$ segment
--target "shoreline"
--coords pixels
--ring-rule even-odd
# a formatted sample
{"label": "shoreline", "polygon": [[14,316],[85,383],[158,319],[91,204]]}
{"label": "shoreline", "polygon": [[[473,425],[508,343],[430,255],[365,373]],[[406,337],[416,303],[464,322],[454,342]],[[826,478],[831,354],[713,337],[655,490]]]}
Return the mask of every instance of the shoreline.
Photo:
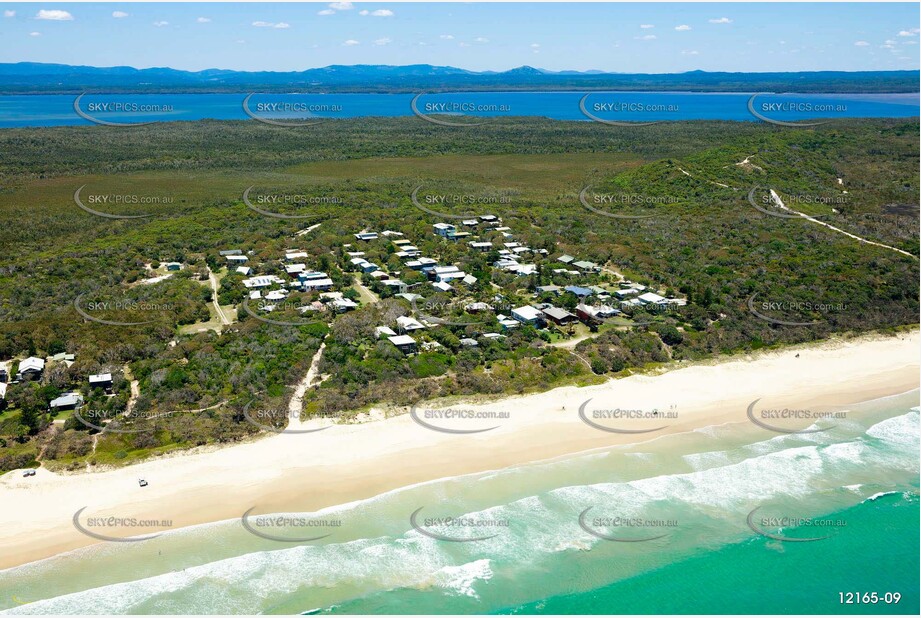
{"label": "shoreline", "polygon": [[[919,330],[891,335],[876,335],[826,341],[666,367],[659,370],[584,387],[566,386],[544,392],[481,402],[452,404],[477,413],[504,413],[507,417],[446,420],[426,417],[426,423],[456,430],[496,429],[461,435],[428,430],[406,414],[378,421],[332,426],[317,433],[273,435],[224,447],[205,447],[102,472],[59,474],[40,469],[38,475],[25,480],[13,472],[0,477],[0,499],[15,506],[14,518],[0,529],[0,570],[19,566],[99,542],[78,532],[71,521],[76,511],[84,507],[93,514],[172,520],[173,529],[237,518],[254,506],[261,512],[310,512],[347,504],[420,483],[575,455],[597,449],[640,442],[715,425],[742,423],[751,428],[745,409],[759,397],[782,406],[844,406],[919,389]],[[675,419],[621,421],[620,428],[648,433],[613,433],[592,428],[578,418],[578,409],[591,399],[595,407],[678,410]],[[150,484],[142,489],[136,479],[145,478]]]}

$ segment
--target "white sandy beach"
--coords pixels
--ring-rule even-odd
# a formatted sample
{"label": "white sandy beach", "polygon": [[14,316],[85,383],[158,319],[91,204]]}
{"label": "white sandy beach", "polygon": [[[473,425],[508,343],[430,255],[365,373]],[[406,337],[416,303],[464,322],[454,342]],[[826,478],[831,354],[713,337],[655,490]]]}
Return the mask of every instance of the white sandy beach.
{"label": "white sandy beach", "polygon": [[[0,568],[15,566],[97,542],[75,530],[72,521],[75,511],[87,506],[86,513],[173,520],[173,528],[239,517],[253,506],[261,512],[309,511],[370,497],[411,484],[557,457],[612,445],[643,441],[671,432],[680,432],[717,424],[738,423],[751,430],[746,414],[749,403],[759,398],[778,407],[842,406],[919,389],[919,333],[915,331],[894,336],[840,340],[674,369],[657,376],[635,376],[585,388],[570,387],[482,404],[453,404],[450,409],[509,412],[509,419],[447,421],[429,418],[425,422],[458,429],[497,427],[491,431],[462,435],[437,432],[422,427],[407,415],[362,424],[333,426],[317,433],[271,435],[253,442],[158,459],[113,471],[60,475],[41,469],[35,477],[25,478],[17,470],[0,478],[0,501],[4,506],[0,528]],[[588,426],[578,416],[579,405],[591,397],[589,409],[602,408],[677,410],[676,420],[622,421],[618,428],[666,427],[659,432],[630,435],[601,431]],[[139,476],[150,484],[139,488]]]}

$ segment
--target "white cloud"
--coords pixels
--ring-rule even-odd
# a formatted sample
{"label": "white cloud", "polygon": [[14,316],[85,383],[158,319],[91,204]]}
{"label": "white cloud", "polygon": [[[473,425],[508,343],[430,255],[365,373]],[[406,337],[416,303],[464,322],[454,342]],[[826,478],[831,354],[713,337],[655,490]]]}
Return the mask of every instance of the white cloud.
{"label": "white cloud", "polygon": [[676,26],[675,29],[677,31],[688,31],[692,29],[689,25],[683,24],[682,25]]}
{"label": "white cloud", "polygon": [[919,32],[919,28],[913,28],[909,30],[903,30],[898,33],[898,36],[905,37],[912,37],[916,36]]}
{"label": "white cloud", "polygon": [[696,50],[684,50],[680,53],[683,55],[699,55],[699,52]]}
{"label": "white cloud", "polygon": [[356,40],[352,39],[350,39],[343,42],[344,47],[345,46],[355,46],[360,44],[360,42]]}
{"label": "white cloud", "polygon": [[532,43],[530,46],[531,48],[536,49],[540,47],[540,44],[536,43]]}
{"label": "white cloud", "polygon": [[15,17],[16,13],[16,11],[12,10],[4,10],[4,17],[6,18],[10,18]]}
{"label": "white cloud", "polygon": [[726,17],[722,17],[720,18],[715,19],[711,19],[710,18],[709,23],[714,24],[727,24],[732,23],[732,20]]}
{"label": "white cloud", "polygon": [[156,27],[163,27],[169,25],[169,21],[157,21],[152,24]]}
{"label": "white cloud", "polygon": [[441,34],[439,38],[443,40],[453,40],[454,38],[454,36],[449,34]]}
{"label": "white cloud", "polygon": [[72,15],[69,12],[61,10],[39,10],[35,18],[41,20],[64,21],[69,21],[74,19]]}
{"label": "white cloud", "polygon": [[489,39],[488,39],[484,37],[476,37],[473,42],[480,43],[484,43],[484,44],[489,42]]}
{"label": "white cloud", "polygon": [[329,4],[329,7],[334,10],[341,11],[348,10],[352,10],[354,7],[352,2],[334,2]]}
{"label": "white cloud", "polygon": [[235,42],[238,44],[245,44],[246,42],[245,40],[241,39],[240,39]]}
{"label": "white cloud", "polygon": [[634,37],[635,40],[654,40],[657,38],[656,35],[648,34],[650,35],[646,35]]}
{"label": "white cloud", "polygon": [[210,23],[212,20],[210,18],[204,17],[198,17],[196,20],[197,23]]}
{"label": "white cloud", "polygon": [[369,11],[367,10],[361,10],[358,15],[365,16],[369,15]]}
{"label": "white cloud", "polygon": [[251,24],[256,27],[267,27],[279,29],[285,29],[290,28],[290,24],[284,22],[280,22],[276,23],[263,21],[256,21]]}
{"label": "white cloud", "polygon": [[460,42],[459,45],[459,47],[464,47],[462,48],[470,47],[470,44],[465,42]]}
{"label": "white cloud", "polygon": [[889,39],[883,42],[887,45],[893,45],[897,44],[897,41]]}
{"label": "white cloud", "polygon": [[642,29],[651,29],[655,27],[654,25],[650,24],[641,24],[640,27]]}
{"label": "white cloud", "polygon": [[868,42],[860,40],[855,42],[854,45],[860,47],[866,47],[870,45]]}
{"label": "white cloud", "polygon": [[129,16],[129,14],[125,12],[121,11],[115,11],[111,14],[113,18],[125,18]]}
{"label": "white cloud", "polygon": [[41,33],[36,31],[32,31],[34,32],[30,32],[29,36],[33,37],[37,37],[41,36]]}
{"label": "white cloud", "polygon": [[316,14],[323,16],[336,14],[335,13],[337,12],[331,9],[325,9],[320,11]]}
{"label": "white cloud", "polygon": [[370,12],[370,15],[377,17],[389,17],[394,16],[394,12],[390,10],[386,9],[381,9]]}
{"label": "white cloud", "polygon": [[373,41],[374,45],[378,46],[382,46],[390,44],[392,41],[390,38],[384,37]]}

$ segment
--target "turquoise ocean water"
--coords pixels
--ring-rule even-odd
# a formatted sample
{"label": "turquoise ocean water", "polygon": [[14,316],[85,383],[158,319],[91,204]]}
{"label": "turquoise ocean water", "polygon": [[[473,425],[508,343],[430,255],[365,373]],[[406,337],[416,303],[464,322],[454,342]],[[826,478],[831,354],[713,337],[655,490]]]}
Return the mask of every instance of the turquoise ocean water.
{"label": "turquoise ocean water", "polygon": [[[9,614],[117,613],[264,613],[268,614],[443,613],[899,613],[919,613],[919,432],[918,391],[854,406],[844,420],[813,434],[777,435],[744,422],[658,438],[648,442],[487,473],[434,481],[310,515],[342,523],[324,539],[307,543],[285,543],[254,536],[237,519],[181,530],[141,543],[106,543],[0,573],[0,609]],[[841,605],[840,592],[877,593],[880,603]],[[466,515],[465,527],[429,518]],[[420,531],[412,527],[409,515],[421,508]],[[887,592],[901,595],[898,604],[882,602]],[[437,538],[489,537],[469,543]]]}

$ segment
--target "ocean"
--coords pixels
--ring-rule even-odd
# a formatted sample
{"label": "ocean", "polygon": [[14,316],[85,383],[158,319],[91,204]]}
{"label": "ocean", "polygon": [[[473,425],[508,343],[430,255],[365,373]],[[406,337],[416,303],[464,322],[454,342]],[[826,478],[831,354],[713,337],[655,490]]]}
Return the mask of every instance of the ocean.
{"label": "ocean", "polygon": [[[460,115],[489,119],[513,116],[535,116],[563,120],[637,123],[688,120],[760,121],[800,122],[809,119],[833,119],[859,117],[919,117],[919,94],[784,94],[758,95],[751,105],[760,118],[748,108],[752,93],[627,92],[607,93],[555,92],[472,92],[421,95],[414,103],[418,113],[436,119]],[[255,118],[276,122],[286,119],[304,123],[340,118],[409,116],[413,114],[414,94],[277,94],[255,95],[247,101],[247,93],[233,94],[88,94],[79,100],[77,107],[88,119],[75,111],[75,95],[0,95],[0,128],[39,126],[90,125],[97,121],[121,124],[211,119],[224,120],[245,120]],[[245,99],[251,116],[243,109]]]}
{"label": "ocean", "polygon": [[[750,424],[724,425],[497,471],[438,480],[310,514],[290,515],[338,522],[322,540],[288,543],[251,534],[239,520],[196,526],[137,543],[105,543],[0,572],[0,606],[6,614],[190,614],[203,613],[418,614],[795,613],[856,613],[919,614],[919,392],[852,405],[845,419],[818,423],[819,433],[776,435]],[[866,601],[842,605],[842,595]],[[272,531],[280,537],[293,532],[280,527]]]}

